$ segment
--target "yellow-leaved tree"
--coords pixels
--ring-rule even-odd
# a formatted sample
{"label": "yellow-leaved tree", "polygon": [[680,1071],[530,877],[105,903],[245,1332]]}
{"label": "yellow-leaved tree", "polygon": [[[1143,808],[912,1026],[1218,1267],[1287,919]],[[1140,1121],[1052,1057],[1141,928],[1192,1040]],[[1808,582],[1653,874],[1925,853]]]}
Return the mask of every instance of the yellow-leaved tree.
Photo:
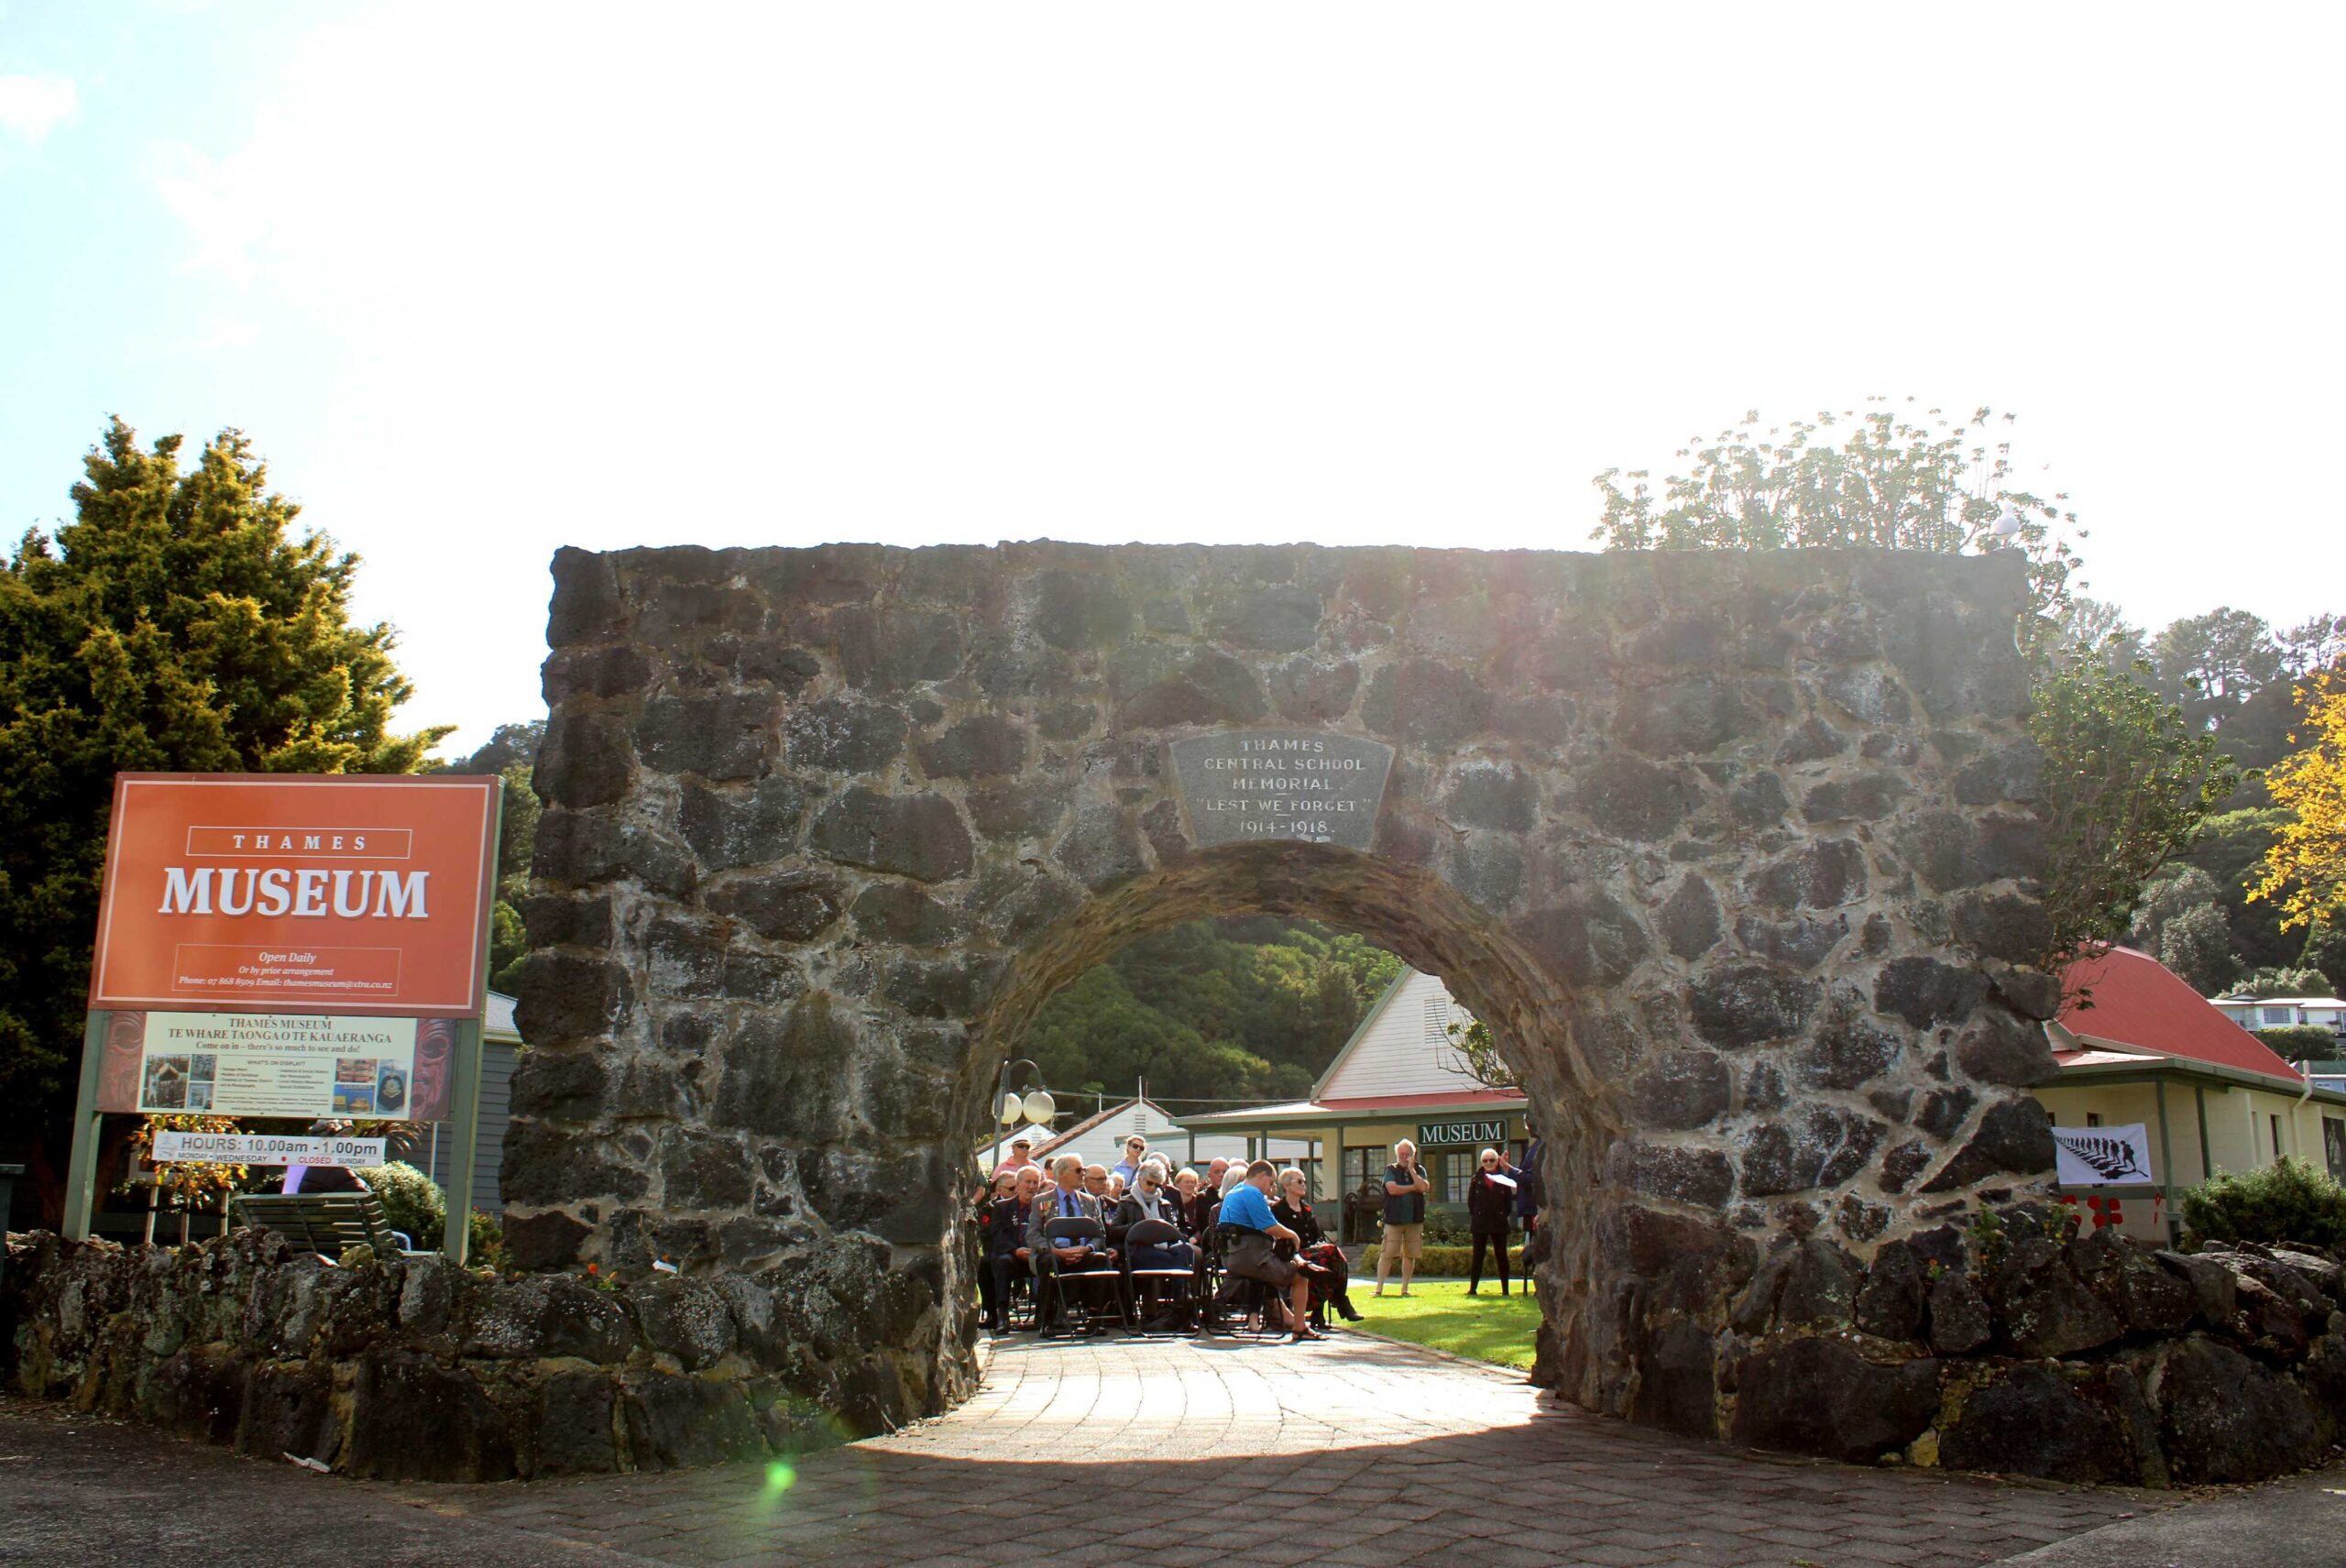
{"label": "yellow-leaved tree", "polygon": [[2270,769],[2265,778],[2275,802],[2287,815],[2258,869],[2259,880],[2248,894],[2251,899],[2275,899],[2281,905],[2283,928],[2346,923],[2346,680],[2328,672],[2312,680],[2303,692],[2308,718],[2290,740],[2298,748]]}

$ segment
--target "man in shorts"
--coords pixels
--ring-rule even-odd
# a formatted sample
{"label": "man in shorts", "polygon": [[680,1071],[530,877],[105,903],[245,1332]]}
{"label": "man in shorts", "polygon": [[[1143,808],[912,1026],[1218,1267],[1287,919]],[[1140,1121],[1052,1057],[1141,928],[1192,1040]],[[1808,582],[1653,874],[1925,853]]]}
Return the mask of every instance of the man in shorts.
{"label": "man in shorts", "polygon": [[1277,1169],[1268,1160],[1258,1159],[1247,1166],[1246,1179],[1223,1200],[1217,1226],[1223,1234],[1223,1265],[1230,1276],[1260,1281],[1286,1293],[1292,1342],[1318,1341],[1329,1337],[1312,1329],[1309,1320],[1310,1281],[1297,1265],[1277,1255],[1276,1243],[1300,1245],[1296,1233],[1273,1219],[1270,1199]]}
{"label": "man in shorts", "polygon": [[1409,1297],[1410,1280],[1420,1255],[1427,1195],[1431,1190],[1431,1180],[1418,1162],[1416,1146],[1405,1138],[1394,1145],[1395,1163],[1385,1171],[1383,1223],[1375,1294],[1381,1297],[1396,1255],[1401,1261],[1400,1296]]}

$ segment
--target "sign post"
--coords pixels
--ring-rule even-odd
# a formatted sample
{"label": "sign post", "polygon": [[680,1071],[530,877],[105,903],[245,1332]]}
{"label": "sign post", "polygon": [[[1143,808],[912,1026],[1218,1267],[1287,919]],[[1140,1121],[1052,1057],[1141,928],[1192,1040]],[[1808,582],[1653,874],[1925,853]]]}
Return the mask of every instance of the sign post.
{"label": "sign post", "polygon": [[86,1241],[91,1232],[100,1117],[97,1108],[100,1070],[104,1061],[103,1048],[111,1014],[94,1010],[88,1014],[67,1175],[63,1234],[69,1241]]}
{"label": "sign post", "polygon": [[67,1182],[65,1234],[86,1240],[94,1207],[100,1120],[106,1113],[452,1121],[459,1138],[444,1250],[461,1262],[466,1252],[502,780],[490,775],[117,774]]}
{"label": "sign post", "polygon": [[[490,951],[490,931],[486,901],[476,940],[478,981],[476,1003],[469,1017],[458,1019],[455,1028],[453,1120],[456,1127],[450,1164],[450,1190],[446,1195],[442,1252],[459,1266],[467,1263],[476,1168],[482,1072],[483,1037]],[[502,780],[490,799],[488,836],[492,898],[494,868],[501,834]]]}

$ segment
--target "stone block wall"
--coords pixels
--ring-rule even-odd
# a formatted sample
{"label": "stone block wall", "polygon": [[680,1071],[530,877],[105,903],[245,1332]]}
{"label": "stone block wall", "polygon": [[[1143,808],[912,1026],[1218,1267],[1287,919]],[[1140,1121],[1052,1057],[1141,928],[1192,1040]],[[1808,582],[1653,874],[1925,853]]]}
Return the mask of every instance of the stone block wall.
{"label": "stone block wall", "polygon": [[[2022,561],[1856,552],[1627,554],[1032,544],[979,548],[659,549],[557,557],[538,786],[545,797],[519,1022],[526,1036],[503,1175],[510,1245],[533,1267],[674,1258],[696,1270],[785,1268],[877,1241],[930,1299],[906,1335],[873,1348],[904,1374],[908,1400],[948,1402],[969,1385],[972,1257],[959,1221],[994,1069],[1050,991],[1134,938],[1183,918],[1258,911],[1308,916],[1358,931],[1443,979],[1496,1033],[1550,1143],[1549,1328],[1539,1375],[1594,1409],[1637,1412],[1658,1345],[1727,1336],[1726,1281],[1662,1289],[1675,1255],[1656,1236],[1760,1252],[1819,1228],[1857,1255],[2010,1198],[2052,1164],[2051,1136],[2023,1088],[2053,1069],[2037,1022],[2056,1003],[2052,979],[2024,967],[2042,941],[2035,753],[2023,731]],[[1369,739],[1396,753],[1366,848],[1287,842],[1200,847],[1168,751],[1177,740],[1269,725]]]}
{"label": "stone block wall", "polygon": [[37,1234],[11,1235],[0,1301],[0,1383],[27,1397],[54,1398],[272,1459],[288,1453],[355,1475],[400,1480],[470,1481],[695,1465],[807,1451],[909,1420],[898,1372],[865,1348],[899,1335],[925,1304],[877,1258],[843,1249],[787,1277],[662,1278],[607,1290],[575,1274],[487,1278],[434,1255],[335,1266],[290,1253],[281,1236],[245,1231],[189,1246],[130,1248]]}
{"label": "stone block wall", "polygon": [[1694,1332],[1667,1334],[1650,1358],[1637,1415],[1671,1430],[1862,1463],[1891,1462],[2031,1475],[2064,1482],[2177,1486],[2260,1481],[2323,1461],[2346,1433],[2346,1278],[2336,1257],[2318,1250],[2213,1244],[2198,1255],[2158,1249],[2107,1231],[2078,1240],[2068,1210],[2021,1202],[1962,1231],[1942,1226],[1884,1245],[1868,1263],[1823,1235],[1791,1242],[1762,1258],[1748,1248],[1686,1255],[1672,1268],[1711,1288],[1722,1274],[1732,1285],[1729,1333],[1721,1342]]}

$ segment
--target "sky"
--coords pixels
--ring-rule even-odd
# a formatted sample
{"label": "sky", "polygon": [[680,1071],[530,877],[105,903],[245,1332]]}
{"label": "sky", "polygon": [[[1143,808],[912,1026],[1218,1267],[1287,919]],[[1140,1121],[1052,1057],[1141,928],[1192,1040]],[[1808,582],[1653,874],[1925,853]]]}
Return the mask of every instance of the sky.
{"label": "sky", "polygon": [[2286,624],[2346,606],[2346,501],[2310,479],[2343,428],[2338,8],[1560,5],[476,5],[0,2],[0,538],[66,519],[81,458],[112,413],[148,434],[244,428],[309,522],[362,555],[358,614],[395,623],[416,692],[403,723],[457,723],[456,752],[538,713],[549,558],[557,546],[1067,540],[1590,548],[1599,469],[1652,467],[1752,408],[1788,420],[1878,395],[2012,412],[2023,476],[2079,511],[2090,590],[2145,626],[2230,604]]}

